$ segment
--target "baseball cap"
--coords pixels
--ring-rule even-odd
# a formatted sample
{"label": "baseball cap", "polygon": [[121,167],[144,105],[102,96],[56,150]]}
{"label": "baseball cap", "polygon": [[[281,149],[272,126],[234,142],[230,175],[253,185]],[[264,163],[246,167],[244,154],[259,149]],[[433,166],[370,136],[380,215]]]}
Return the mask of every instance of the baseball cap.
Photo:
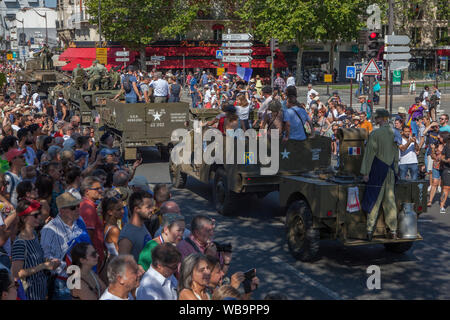
{"label": "baseball cap", "polygon": [[81,158],[85,157],[89,155],[87,152],[80,150],[76,150],[74,154],[75,160],[76,161],[80,159]]}
{"label": "baseball cap", "polygon": [[15,148],[10,150],[5,154],[6,161],[10,162],[16,157],[20,155],[23,155],[26,151],[25,149],[21,150]]}
{"label": "baseball cap", "polygon": [[70,138],[69,138],[64,141],[63,146],[65,149],[69,149],[75,147],[76,143],[74,139]]}
{"label": "baseball cap", "polygon": [[149,187],[148,184],[149,184],[146,178],[145,177],[140,175],[141,176],[135,176],[128,184],[129,186],[133,186],[138,187],[143,190],[153,195],[153,193]]}
{"label": "baseball cap", "polygon": [[108,155],[112,155],[116,154],[116,150],[114,149],[108,148],[104,148],[100,151],[100,155],[103,157],[106,157]]}
{"label": "baseball cap", "polygon": [[65,192],[56,198],[56,204],[58,209],[60,209],[75,206],[79,205],[81,202],[81,200],[80,200],[75,197],[70,193],[69,192]]}

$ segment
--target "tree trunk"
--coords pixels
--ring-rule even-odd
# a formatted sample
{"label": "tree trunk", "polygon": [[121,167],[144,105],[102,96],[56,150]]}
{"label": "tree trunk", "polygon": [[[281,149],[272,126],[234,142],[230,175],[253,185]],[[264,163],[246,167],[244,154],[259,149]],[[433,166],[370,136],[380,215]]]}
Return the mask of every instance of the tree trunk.
{"label": "tree trunk", "polygon": [[333,73],[334,67],[334,51],[336,46],[336,42],[334,39],[331,43],[329,59],[329,68],[328,73],[333,75],[333,82],[336,82],[336,79],[334,79],[334,73]]}
{"label": "tree trunk", "polygon": [[297,62],[296,81],[297,85],[302,85],[302,78],[303,80],[302,73],[303,69],[302,68],[302,59],[304,48],[303,50],[303,45],[296,41],[296,44],[299,49],[298,53],[297,54]]}
{"label": "tree trunk", "polygon": [[139,49],[140,57],[140,69],[143,71],[147,71],[146,60],[146,47],[144,46]]}

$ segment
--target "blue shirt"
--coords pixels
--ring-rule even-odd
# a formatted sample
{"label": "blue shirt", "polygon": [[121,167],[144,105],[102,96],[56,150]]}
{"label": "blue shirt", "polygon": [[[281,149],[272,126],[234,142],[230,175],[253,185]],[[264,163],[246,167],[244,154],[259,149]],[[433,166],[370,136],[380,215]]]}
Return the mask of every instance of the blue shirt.
{"label": "blue shirt", "polygon": [[398,146],[402,144],[402,139],[401,134],[399,129],[395,128],[393,129],[394,135],[394,141]]}
{"label": "blue shirt", "polygon": [[442,132],[450,132],[450,125],[447,125],[440,127],[439,131]]}
{"label": "blue shirt", "polygon": [[190,82],[190,90],[193,91],[194,91],[194,85],[197,84],[197,79],[194,77],[193,77]]}
{"label": "blue shirt", "polygon": [[[306,140],[306,136],[303,125],[308,121],[310,121],[310,117],[304,109],[297,106],[290,108],[286,110],[285,117],[286,115],[285,121],[290,123],[290,132],[289,139],[298,140]],[[298,118],[301,117],[302,121]]]}
{"label": "blue shirt", "polygon": [[[125,97],[128,98],[136,98],[137,100],[137,96],[135,92],[133,87],[133,83],[136,83],[137,86],[137,81],[136,77],[132,75],[128,75],[131,87],[131,91],[128,93],[125,92]],[[126,78],[124,77],[123,81],[122,79],[122,85]]]}

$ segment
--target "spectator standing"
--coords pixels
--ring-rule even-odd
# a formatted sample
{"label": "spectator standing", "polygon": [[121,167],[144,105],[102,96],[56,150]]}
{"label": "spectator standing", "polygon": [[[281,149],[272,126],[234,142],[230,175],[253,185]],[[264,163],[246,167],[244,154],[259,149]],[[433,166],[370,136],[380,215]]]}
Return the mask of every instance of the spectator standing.
{"label": "spectator standing", "polygon": [[209,290],[208,286],[210,281],[211,273],[206,256],[200,253],[194,253],[186,257],[181,264],[180,275],[178,284],[179,300],[211,300],[212,294]]}
{"label": "spectator standing", "polygon": [[9,150],[5,155],[5,157],[8,162],[10,167],[8,171],[5,172],[5,180],[8,185],[7,186],[5,198],[14,206],[17,206],[18,197],[17,194],[17,189],[16,191],[17,186],[22,180],[20,176],[21,169],[26,165],[24,153],[27,151],[25,150],[19,150],[14,148]]}
{"label": "spectator standing", "polygon": [[121,87],[123,91],[124,89],[125,95],[125,102],[128,103],[137,103],[138,100],[141,100],[141,96],[139,90],[137,86],[137,80],[134,74],[133,75],[134,67],[130,65],[129,67],[128,65],[128,72],[123,78],[121,82]]}
{"label": "spectator standing", "polygon": [[444,114],[439,117],[439,127],[440,125],[439,131],[441,132],[443,131],[450,132],[450,125],[448,124],[449,120],[449,116],[448,114]]}
{"label": "spectator standing", "polygon": [[443,164],[441,164],[441,158],[444,147],[445,146],[444,141],[447,141],[450,134],[445,132],[439,134],[439,144],[431,144],[431,158],[433,159],[432,172],[432,180],[431,189],[429,195],[429,200],[427,204],[428,207],[431,207],[437,190],[441,183],[441,172],[443,168]]}
{"label": "spectator standing", "polygon": [[120,255],[115,257],[114,257],[108,266],[107,272],[109,285],[102,295],[99,300],[134,300],[133,293],[135,289],[139,286],[140,278],[142,274],[135,260],[132,255]]}
{"label": "spectator standing", "polygon": [[176,77],[174,75],[171,79],[171,83],[169,87],[169,101],[167,102],[179,102],[181,98],[182,91],[181,90],[181,86],[178,82]]}
{"label": "spectator standing", "polygon": [[120,232],[118,245],[119,247],[119,254],[131,254],[134,258],[136,262],[139,260],[139,255],[147,243],[147,242],[151,240],[151,236],[144,224],[144,220],[149,219],[153,209],[153,203],[152,196],[146,192],[142,191],[134,192],[130,197],[129,202],[129,208],[131,213],[131,217],[129,221]]}
{"label": "spectator standing", "polygon": [[399,160],[399,171],[400,179],[405,180],[409,170],[410,178],[412,180],[417,180],[418,174],[418,165],[417,154],[415,154],[419,152],[419,146],[417,142],[416,143],[416,138],[411,136],[411,130],[408,126],[404,126],[402,132],[402,143],[399,147],[400,151]]}
{"label": "spectator standing", "polygon": [[0,268],[0,299],[1,301],[5,301],[9,300],[14,301],[17,299],[17,291],[18,287],[15,282],[11,275],[7,269]]}
{"label": "spectator standing", "polygon": [[72,299],[77,300],[98,300],[106,289],[106,285],[92,269],[94,267],[101,262],[99,260],[99,256],[95,248],[91,244],[84,242],[76,244],[71,251],[72,263],[80,268],[80,289],[75,288],[71,290]]}
{"label": "spectator standing", "polygon": [[286,83],[286,87],[293,86],[295,87],[295,78],[294,78],[292,73],[290,72],[289,71],[288,77]]}
{"label": "spectator standing", "polygon": [[320,94],[315,90],[314,90],[311,83],[309,83],[307,87],[307,98],[306,96],[307,100],[307,106],[309,106],[313,98],[312,96],[311,98],[311,94],[315,94],[313,95],[317,96]]}
{"label": "spectator standing", "polygon": [[285,135],[282,141],[287,141],[288,139],[297,140],[306,140],[307,136],[305,130],[305,124],[309,124],[311,128],[312,126],[311,120],[304,108],[299,107],[296,98],[297,97],[289,96],[287,102],[288,109],[285,114]]}
{"label": "spectator standing", "polygon": [[276,74],[276,79],[274,81],[274,89],[278,91],[279,95],[282,92],[284,92],[286,88],[286,84],[284,80],[279,73]]}
{"label": "spectator standing", "polygon": [[96,202],[101,200],[103,197],[103,189],[100,178],[95,177],[86,177],[81,184],[80,192],[83,196],[82,202],[80,204],[80,215],[86,225],[87,231],[95,249],[96,249],[99,256],[99,269],[105,261],[104,244],[103,224],[98,215]]}
{"label": "spectator standing", "polygon": [[443,168],[442,169],[442,174],[443,196],[441,197],[440,208],[440,213],[445,214],[446,210],[445,206],[448,196],[450,189],[450,136],[448,136],[443,149],[440,160]]}
{"label": "spectator standing", "polygon": [[365,112],[361,112],[360,115],[360,128],[366,129],[366,130],[370,135],[371,131],[372,133],[373,127],[371,122],[367,120],[366,114]]}
{"label": "spectator standing", "polygon": [[249,123],[249,119],[250,107],[249,102],[245,96],[246,95],[239,95],[237,98],[237,103],[235,107],[236,108],[236,112],[239,118],[240,124],[240,128],[244,130],[244,131],[250,128]]}
{"label": "spectator standing", "polygon": [[31,200],[24,199],[19,202],[17,206],[17,210],[19,218],[19,234],[14,243],[12,249],[12,273],[14,278],[21,279],[25,290],[26,296],[28,300],[45,300],[47,295],[47,277],[43,270],[55,270],[60,264],[59,259],[52,259],[46,262],[44,258],[44,253],[38,239],[38,235],[35,230],[44,222],[40,220],[41,216],[40,210],[41,206],[39,202],[35,200]]}
{"label": "spectator standing", "polygon": [[183,239],[183,237],[185,226],[184,218],[183,216],[171,213],[168,213],[164,215],[162,226],[162,233],[156,237],[152,240],[148,242],[141,252],[139,256],[138,264],[142,266],[146,272],[152,263],[152,253],[154,248],[164,243],[169,243],[175,246]]}
{"label": "spectator standing", "polygon": [[170,243],[164,243],[154,248],[151,253],[152,259],[152,263],[149,269],[145,273],[136,292],[136,300],[177,300],[177,289],[178,283],[174,275],[178,268],[181,261],[181,255],[176,248]]}
{"label": "spectator standing", "polygon": [[153,82],[150,86],[153,88],[153,92],[155,99],[155,103],[165,103],[167,102],[167,98],[169,94],[169,87],[168,82],[164,79],[162,77],[162,73],[158,71],[157,76],[157,80]]}
{"label": "spectator standing", "polygon": [[360,110],[361,114],[362,112],[366,113],[367,117],[367,119],[370,119],[371,117],[371,108],[369,104],[368,104],[366,100],[366,96],[361,95],[360,97],[359,95],[359,102],[361,103]]}

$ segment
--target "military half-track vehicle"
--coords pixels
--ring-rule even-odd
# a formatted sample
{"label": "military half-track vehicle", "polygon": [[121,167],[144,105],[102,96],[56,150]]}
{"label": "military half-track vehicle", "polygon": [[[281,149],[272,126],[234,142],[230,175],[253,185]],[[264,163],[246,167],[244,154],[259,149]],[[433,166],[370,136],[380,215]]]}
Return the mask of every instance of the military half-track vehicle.
{"label": "military half-track vehicle", "polygon": [[155,146],[160,150],[162,159],[165,161],[169,160],[170,151],[173,146],[171,139],[172,132],[177,129],[186,128],[189,122],[189,104],[184,102],[172,103],[136,103],[128,104],[106,99],[102,99],[102,104],[98,109],[104,129],[113,133],[118,141],[125,160],[133,160],[137,158],[139,148]]}
{"label": "military half-track vehicle", "polygon": [[16,80],[16,92],[20,93],[22,87],[25,82],[28,82],[31,86],[31,92],[35,92],[48,94],[50,88],[55,86],[59,83],[67,83],[71,81],[70,77],[61,72],[54,70],[40,70],[40,62],[38,58],[34,58],[26,62],[26,66],[24,71],[17,73]]}
{"label": "military half-track vehicle", "polygon": [[[359,173],[364,152],[364,143],[367,138],[367,132],[363,129],[339,129],[338,136],[340,143],[340,166],[337,172],[331,168],[331,139],[323,136],[313,136],[303,141],[290,140],[279,145],[279,172],[275,175],[261,175],[260,170],[262,164],[197,164],[192,163],[175,165],[171,160],[169,167],[170,177],[175,188],[184,187],[188,176],[205,183],[213,182],[212,192],[214,205],[220,214],[233,214],[238,212],[237,201],[242,194],[255,193],[261,197],[272,191],[280,191],[280,206],[286,213],[286,225],[288,245],[293,256],[302,261],[312,261],[317,257],[321,239],[339,239],[345,246],[354,246],[372,244],[384,244],[387,250],[399,253],[409,250],[415,240],[423,240],[417,230],[408,235],[403,230],[399,230],[400,239],[387,239],[383,210],[381,208],[373,240],[367,242],[366,215],[360,208],[350,213],[347,209],[349,198],[349,188],[358,188],[358,203],[362,202],[365,186]],[[405,208],[413,209],[415,216],[427,211],[427,194],[428,182],[423,180],[413,181],[398,181],[395,187],[395,193],[400,225],[401,216]],[[230,151],[225,149],[224,154]]]}

